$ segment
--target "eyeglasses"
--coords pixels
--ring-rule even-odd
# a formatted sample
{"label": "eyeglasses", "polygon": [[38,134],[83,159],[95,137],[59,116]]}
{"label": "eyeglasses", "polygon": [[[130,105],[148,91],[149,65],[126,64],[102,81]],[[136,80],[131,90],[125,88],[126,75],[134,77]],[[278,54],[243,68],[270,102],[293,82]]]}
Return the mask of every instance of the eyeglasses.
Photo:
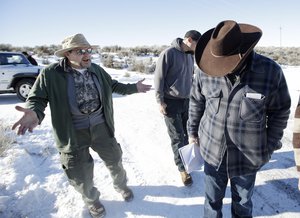
{"label": "eyeglasses", "polygon": [[79,55],[90,54],[94,51],[93,50],[92,48],[87,48],[89,49],[79,49],[74,51]]}

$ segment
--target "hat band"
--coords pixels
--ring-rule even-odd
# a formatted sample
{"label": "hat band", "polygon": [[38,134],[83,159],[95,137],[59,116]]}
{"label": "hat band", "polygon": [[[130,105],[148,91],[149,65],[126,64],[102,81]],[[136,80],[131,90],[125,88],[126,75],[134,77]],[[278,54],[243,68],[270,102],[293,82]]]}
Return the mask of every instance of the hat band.
{"label": "hat band", "polygon": [[212,50],[210,50],[211,55],[217,58],[229,56],[234,54],[238,54],[235,52],[238,51],[239,56],[242,57],[242,55],[240,51],[240,47],[237,48],[231,52],[225,55],[217,55],[212,52]]}

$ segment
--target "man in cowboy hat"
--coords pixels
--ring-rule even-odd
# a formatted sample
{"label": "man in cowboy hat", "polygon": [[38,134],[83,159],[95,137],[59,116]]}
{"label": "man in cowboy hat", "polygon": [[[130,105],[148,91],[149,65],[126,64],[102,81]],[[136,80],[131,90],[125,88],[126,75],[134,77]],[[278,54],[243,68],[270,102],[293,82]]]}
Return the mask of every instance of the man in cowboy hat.
{"label": "man in cowboy hat", "polygon": [[188,143],[188,138],[186,126],[188,115],[189,96],[192,83],[192,79],[194,71],[194,58],[193,56],[196,44],[201,35],[197,30],[191,30],[185,33],[184,38],[177,38],[173,40],[172,45],[161,53],[157,61],[154,80],[155,86],[156,98],[161,114],[163,114],[168,131],[169,136],[171,140],[171,145],[174,155],[174,161],[180,173],[182,181],[185,186],[190,186],[192,183],[192,177],[186,172],[178,151],[178,149],[182,147]]}
{"label": "man in cowboy hat", "polygon": [[100,193],[93,183],[93,159],[89,152],[90,147],[96,152],[104,162],[111,174],[113,181],[114,188],[121,194],[125,201],[130,201],[134,198],[131,190],[127,185],[127,180],[126,173],[122,164],[122,151],[114,136],[114,125],[113,116],[112,93],[114,92],[125,95],[140,92],[147,92],[152,86],[143,84],[143,80],[139,81],[135,84],[123,84],[111,78],[109,74],[97,64],[91,63],[91,56],[93,49],[97,47],[89,44],[85,37],[81,34],[75,34],[64,39],[62,43],[62,49],[55,52],[55,55],[62,58],[59,62],[50,65],[42,70],[37,79],[27,99],[26,108],[18,106],[15,108],[24,113],[23,117],[13,125],[13,129],[18,128],[17,134],[22,135],[27,131],[32,132],[35,127],[41,123],[45,115],[44,110],[49,102],[51,113],[53,130],[63,169],[70,183],[81,195],[90,212],[93,217],[103,217],[105,214],[105,209],[99,200]]}
{"label": "man in cowboy hat", "polygon": [[227,20],[219,23],[216,27],[205,32],[199,40],[196,47],[195,56],[196,63],[200,69],[197,73],[191,90],[188,129],[189,141],[198,143],[204,160],[205,186],[204,218],[222,217],[222,204],[228,181],[230,181],[232,196],[232,204],[231,209],[232,217],[252,217],[252,197],[257,171],[270,160],[272,153],[282,147],[281,140],[289,116],[291,101],[284,75],[280,66],[268,58],[254,52],[254,48],[261,37],[262,31],[255,26],[248,24],[239,24],[231,20]]}

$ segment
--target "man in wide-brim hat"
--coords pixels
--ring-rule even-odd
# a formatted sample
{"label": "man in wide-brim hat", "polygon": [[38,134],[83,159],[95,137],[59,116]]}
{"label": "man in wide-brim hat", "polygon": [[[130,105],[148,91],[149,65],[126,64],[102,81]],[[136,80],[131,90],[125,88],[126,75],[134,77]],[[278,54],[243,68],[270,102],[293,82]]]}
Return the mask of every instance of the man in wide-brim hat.
{"label": "man in wide-brim hat", "polygon": [[121,195],[125,201],[131,201],[133,198],[133,192],[127,185],[127,176],[122,164],[122,150],[115,137],[114,132],[114,128],[112,94],[113,92],[125,95],[140,92],[148,92],[152,86],[144,84],[142,79],[135,84],[122,84],[115,80],[102,68],[98,65],[91,62],[91,57],[93,50],[98,46],[91,45],[86,39],[83,34],[75,34],[64,39],[62,43],[62,49],[55,52],[55,55],[63,58],[57,63],[51,64],[42,70],[32,88],[26,103],[26,109],[17,105],[16,109],[24,113],[23,117],[13,125],[13,129],[18,128],[18,134],[24,135],[26,131],[30,132],[39,124],[40,124],[45,116],[44,111],[48,103],[50,107],[54,135],[59,153],[62,167],[70,183],[81,195],[92,217],[104,217],[105,213],[105,209],[99,199],[100,193],[94,185],[93,180],[93,171],[94,163],[91,155],[88,148],[92,148],[104,162],[112,177],[114,187]]}
{"label": "man in wide-brim hat", "polygon": [[254,47],[262,36],[262,32],[258,27],[248,24],[242,24],[231,20],[227,20],[219,23],[216,27],[209,30],[201,36],[196,46],[195,59],[199,68],[191,90],[188,129],[190,142],[199,143],[201,155],[205,161],[204,167],[205,179],[205,193],[204,218],[222,217],[222,201],[225,195],[228,179],[230,181],[232,196],[232,217],[252,217],[252,203],[251,199],[254,187],[256,174],[261,167],[268,162],[273,152],[282,146],[280,141],[287,123],[290,111],[291,101],[284,75],[280,66],[270,59],[254,52]]}

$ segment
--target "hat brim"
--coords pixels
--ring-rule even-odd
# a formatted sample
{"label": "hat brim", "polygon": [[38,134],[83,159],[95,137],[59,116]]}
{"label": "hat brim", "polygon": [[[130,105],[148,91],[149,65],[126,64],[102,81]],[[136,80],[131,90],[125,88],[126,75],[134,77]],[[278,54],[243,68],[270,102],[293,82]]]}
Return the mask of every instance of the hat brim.
{"label": "hat brim", "polygon": [[65,57],[65,53],[76,48],[85,47],[90,47],[94,49],[97,48],[99,48],[99,46],[95,45],[90,46],[84,45],[83,46],[79,46],[63,49],[61,49],[55,52],[54,55],[56,55],[58,57]]}
{"label": "hat brim", "polygon": [[210,48],[211,36],[215,28],[210,29],[201,36],[196,46],[195,53],[195,59],[196,63],[201,70],[205,73],[211,76],[220,77],[228,74],[239,68],[244,62],[246,58],[251,52],[255,46],[258,42],[262,35],[262,31],[257,27],[247,24],[239,24],[242,33],[243,41],[241,48],[238,52],[228,56],[215,56],[211,53]]}

